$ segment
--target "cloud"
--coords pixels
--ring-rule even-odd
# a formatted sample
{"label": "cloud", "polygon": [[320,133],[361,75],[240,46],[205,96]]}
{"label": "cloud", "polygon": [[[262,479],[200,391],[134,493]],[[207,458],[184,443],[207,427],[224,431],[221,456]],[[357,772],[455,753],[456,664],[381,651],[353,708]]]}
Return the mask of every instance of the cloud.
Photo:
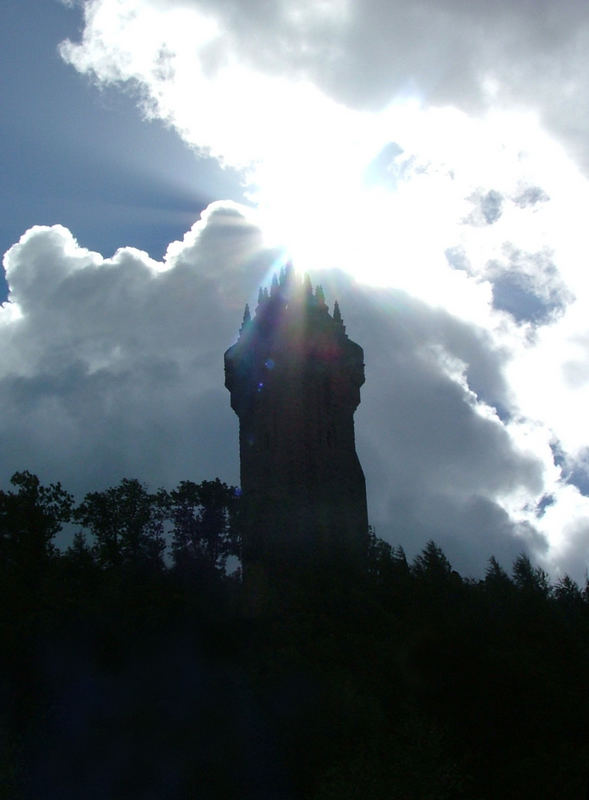
{"label": "cloud", "polygon": [[[325,0],[319,3],[284,0],[271,6],[259,0],[125,0],[89,0],[86,4],[86,22],[81,44],[65,43],[61,53],[80,70],[93,72],[101,81],[131,80],[140,87],[149,106],[190,138],[198,130],[196,143],[234,161],[258,153],[254,135],[257,121],[267,119],[262,104],[274,101],[275,122],[288,138],[288,127],[304,132],[292,103],[295,93],[287,91],[284,104],[279,96],[286,82],[312,85],[327,98],[354,110],[377,112],[400,99],[414,97],[429,105],[451,105],[469,113],[480,113],[492,106],[528,108],[564,141],[586,168],[589,164],[584,132],[587,126],[585,95],[589,76],[589,24],[584,3],[576,0],[561,7],[548,0],[530,5],[503,1],[497,3],[420,0]],[[220,118],[212,104],[222,103],[225,120],[240,127],[242,146],[211,127],[211,118]],[[178,97],[187,97],[192,82],[193,109],[181,109]],[[260,142],[267,143],[267,133],[259,126],[257,131]],[[196,127],[189,124],[190,111],[200,120]]]}
{"label": "cloud", "polygon": [[[59,480],[78,493],[113,484],[125,476],[147,481],[151,487],[216,477],[238,483],[237,423],[224,388],[223,351],[235,340],[245,301],[251,301],[280,255],[266,246],[250,210],[221,201],[208,208],[182,241],[171,243],[162,263],[133,248],[123,248],[107,259],[80,246],[65,227],[33,227],[4,256],[12,299],[0,312],[4,352],[0,383],[2,453],[0,471],[4,484],[14,470],[27,468],[46,481]],[[329,303],[339,299],[349,335],[364,347],[368,375],[356,421],[358,450],[366,473],[371,520],[380,535],[416,553],[429,537],[438,540],[459,569],[480,573],[491,553],[507,561],[524,548],[554,566],[551,538],[564,513],[559,474],[547,441],[524,436],[505,371],[510,355],[485,328],[423,302],[398,289],[380,289],[359,285],[347,273],[329,270],[313,276],[324,285]],[[582,528],[586,508],[580,502],[575,513],[574,530]],[[548,493],[554,496],[553,506],[537,510]]]}
{"label": "cloud", "polygon": [[493,284],[493,307],[509,312],[519,322],[528,322],[536,324],[546,324],[563,313],[566,306],[575,299],[562,280],[549,254],[545,252],[533,253],[524,253],[512,247],[505,246],[506,262],[493,261],[488,264],[486,274]]}
{"label": "cloud", "polygon": [[515,203],[522,208],[534,205],[538,203],[546,202],[550,199],[546,193],[538,186],[528,186],[514,200]]}
{"label": "cloud", "polygon": [[465,221],[472,225],[490,225],[497,221],[501,216],[503,203],[503,198],[501,194],[494,190],[490,190],[483,195],[479,190],[468,199],[476,206]]}
{"label": "cloud", "polygon": [[[531,11],[524,5],[424,1],[338,0],[274,3],[196,0],[90,0],[85,3],[85,25],[79,42],[62,42],[61,55],[77,69],[101,82],[126,86],[147,113],[171,123],[186,142],[226,163],[242,167],[249,198],[263,216],[265,234],[290,250],[300,267],[334,266],[362,272],[363,279],[382,285],[397,284],[429,301],[428,291],[457,313],[457,306],[479,310],[488,303],[469,283],[439,272],[444,252],[467,252],[473,272],[483,276],[488,262],[499,260],[506,244],[524,252],[552,251],[564,284],[575,294],[571,273],[578,271],[570,256],[557,250],[584,246],[582,208],[589,197],[588,185],[561,147],[546,132],[547,119],[557,118],[562,141],[573,141],[589,61],[581,45],[589,30],[582,3],[570,3],[562,14],[546,1]],[[542,316],[546,300],[525,284],[520,270],[517,280],[502,278],[495,290],[497,307],[532,317]],[[507,308],[503,290],[521,295],[517,308]],[[560,298],[548,301],[549,308],[560,308]],[[554,114],[566,99],[567,114]]]}
{"label": "cloud", "polygon": [[[135,475],[156,482],[173,482],[189,475],[206,477],[222,468],[230,480],[237,480],[236,455],[231,433],[220,429],[218,408],[226,409],[226,422],[232,420],[224,398],[222,355],[234,335],[252,282],[261,280],[274,254],[259,249],[259,232],[233,205],[213,205],[180,243],[170,244],[168,260],[159,264],[140,251],[123,247],[110,260],[79,247],[69,231],[61,226],[30,229],[4,257],[13,302],[0,315],[5,348],[0,385],[3,402],[4,451],[3,478],[16,469],[31,468],[80,490],[117,480],[124,475]],[[192,442],[187,449],[181,445],[187,438]]]}
{"label": "cloud", "polygon": [[[5,358],[0,378],[7,449],[3,475],[24,466],[83,491],[131,474],[155,484],[215,475],[237,481],[236,425],[222,387],[222,352],[233,340],[244,306],[285,244],[302,268],[341,267],[346,273],[325,272],[327,299],[339,296],[350,335],[365,347],[369,375],[358,416],[358,442],[367,475],[372,518],[379,533],[417,548],[427,537],[442,539],[457,566],[475,570],[492,551],[501,558],[527,547],[553,569],[569,555],[572,536],[580,565],[587,557],[583,532],[589,515],[582,471],[589,436],[587,362],[589,284],[582,254],[588,251],[585,218],[589,186],[577,165],[589,166],[585,138],[589,24],[583,4],[513,3],[356,0],[263,3],[251,0],[87,0],[81,41],[61,45],[64,59],[99,82],[123,86],[148,115],[164,119],[192,146],[240,169],[258,216],[229,203],[214,203],[182,241],[171,244],[162,263],[132,248],[120,248],[110,260],[79,246],[65,227],[33,228],[5,256],[12,303],[0,313]],[[564,455],[560,462],[550,447],[558,439]]]}
{"label": "cloud", "polygon": [[[153,262],[145,253],[125,247],[108,260],[79,246],[69,231],[60,226],[30,229],[5,257],[12,302],[0,316],[7,345],[0,383],[5,482],[14,469],[30,469],[81,492],[114,482],[126,475],[168,486],[184,478],[220,477],[237,482],[237,427],[223,383],[222,354],[235,338],[244,303],[264,279],[277,254],[262,246],[259,231],[238,206],[216,203],[181,241],[171,244],[164,263]],[[344,273],[324,273],[324,281],[329,297],[339,296],[351,336],[364,345],[368,367],[368,379],[358,421],[359,448],[364,455],[373,512],[380,521],[386,514],[389,537],[399,536],[395,507],[405,505],[407,520],[415,521],[414,543],[433,533],[425,509],[441,504],[452,511],[456,538],[466,540],[473,502],[494,507],[494,498],[518,485],[535,495],[543,490],[540,469],[534,458],[517,452],[499,418],[477,412],[478,401],[468,382],[491,402],[493,397],[507,402],[499,355],[485,333],[397,292],[361,289]],[[497,537],[517,536],[517,527],[498,509]],[[464,368],[465,379],[454,371],[459,362]]]}
{"label": "cloud", "polygon": [[371,519],[379,535],[404,545],[413,555],[429,537],[439,541],[459,569],[479,571],[491,553],[509,559],[525,548],[540,553],[546,550],[545,538],[533,526],[511,518],[501,505],[500,498],[517,488],[531,498],[541,496],[544,483],[542,463],[533,453],[520,451],[492,407],[494,403],[509,405],[509,393],[502,376],[503,355],[483,331],[394,290],[359,290],[351,287],[342,294],[342,307],[354,309],[354,336],[364,347],[368,374],[357,421],[358,443],[367,478]]}

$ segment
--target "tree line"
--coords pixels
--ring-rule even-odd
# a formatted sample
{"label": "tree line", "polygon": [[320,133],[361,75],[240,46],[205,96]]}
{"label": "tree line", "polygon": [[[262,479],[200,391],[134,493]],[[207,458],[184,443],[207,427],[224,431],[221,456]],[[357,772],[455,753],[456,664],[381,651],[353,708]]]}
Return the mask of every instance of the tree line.
{"label": "tree line", "polygon": [[[492,557],[481,580],[460,576],[437,544],[430,541],[414,560],[371,533],[367,559],[360,572],[343,572],[339,562],[283,586],[278,575],[272,601],[261,610],[252,604],[240,572],[241,531],[239,492],[220,481],[181,482],[175,490],[151,492],[137,480],[126,479],[104,491],[88,493],[79,504],[59,483],[44,487],[35,474],[15,473],[10,490],[0,491],[0,798],[256,798],[325,800],[355,798],[585,798],[589,779],[589,747],[585,724],[589,714],[589,589],[565,576],[554,582],[523,553],[507,571]],[[54,542],[64,525],[74,526],[73,543],[62,552]]]}
{"label": "tree line", "polygon": [[[200,482],[183,481],[172,491],[159,490],[151,494],[139,480],[124,479],[116,486],[100,492],[89,492],[78,506],[73,497],[59,483],[44,487],[36,476],[28,472],[15,473],[11,481],[16,490],[0,491],[0,512],[2,563],[9,570],[30,569],[60,558],[66,562],[94,563],[101,570],[133,568],[158,571],[166,568],[166,551],[176,569],[193,568],[223,574],[229,556],[239,557],[240,538],[237,532],[236,515],[239,491],[218,480]],[[79,526],[72,543],[62,555],[57,549],[53,540],[67,522]]]}

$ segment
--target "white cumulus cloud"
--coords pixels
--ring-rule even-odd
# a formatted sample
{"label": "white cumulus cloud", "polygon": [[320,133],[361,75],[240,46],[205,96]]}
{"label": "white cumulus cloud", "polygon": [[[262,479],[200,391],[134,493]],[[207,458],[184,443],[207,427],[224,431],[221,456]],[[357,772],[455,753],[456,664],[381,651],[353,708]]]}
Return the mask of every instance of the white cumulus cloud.
{"label": "white cumulus cloud", "polygon": [[[266,246],[249,212],[233,204],[215,203],[181,241],[170,244],[165,260],[158,264],[141,251],[123,247],[110,260],[82,248],[64,226],[31,228],[5,255],[12,300],[0,312],[5,357],[0,375],[2,457],[1,466],[4,482],[14,469],[32,469],[45,480],[58,480],[80,493],[111,484],[126,476],[135,476],[153,485],[172,485],[182,479],[220,478],[238,482],[237,426],[223,382],[223,352],[235,339],[245,300],[251,300],[278,256]],[[364,346],[368,377],[357,419],[358,448],[367,478],[371,519],[380,535],[405,545],[412,554],[431,536],[439,541],[460,569],[479,573],[491,553],[507,563],[524,548],[558,569],[559,559],[570,569],[570,547],[583,548],[587,502],[574,486],[566,485],[552,461],[549,440],[529,436],[517,420],[504,368],[510,357],[486,329],[414,298],[401,290],[364,287],[342,272],[327,271],[314,276],[324,284],[330,304],[338,296],[350,336]],[[568,520],[570,537],[562,530],[563,504],[576,497],[576,508]],[[540,514],[537,505],[552,492],[551,508]],[[561,526],[556,532],[547,522],[552,518]]]}
{"label": "white cumulus cloud", "polygon": [[299,266],[320,275],[332,302],[338,294],[351,336],[365,348],[368,378],[358,416],[358,446],[367,476],[372,521],[382,535],[415,550],[430,536],[439,540],[460,568],[479,570],[490,553],[506,560],[526,547],[554,571],[567,569],[582,579],[588,556],[589,504],[589,348],[586,208],[589,202],[587,123],[589,18],[583,3],[439,2],[432,0],[279,0],[85,0],[81,40],[61,43],[62,58],[100,83],[119,85],[150,115],[165,120],[190,145],[240,169],[257,216],[225,201],[213,204],[181,242],[171,243],[163,263],[124,246],[110,259],[83,249],[65,227],[31,228],[4,257],[12,300],[0,314],[5,359],[0,370],[4,434],[3,474],[25,466],[82,491],[132,474],[156,484],[216,475],[237,481],[236,426],[222,384],[222,352],[234,339],[244,302],[251,298],[284,244]]}

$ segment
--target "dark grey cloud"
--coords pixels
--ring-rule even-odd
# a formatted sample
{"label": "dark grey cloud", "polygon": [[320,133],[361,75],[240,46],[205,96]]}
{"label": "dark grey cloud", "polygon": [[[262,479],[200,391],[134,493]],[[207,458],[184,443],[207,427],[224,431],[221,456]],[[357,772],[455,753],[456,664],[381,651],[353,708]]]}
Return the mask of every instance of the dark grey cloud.
{"label": "dark grey cloud", "polygon": [[433,539],[441,546],[453,565],[461,574],[479,576],[483,573],[491,556],[495,557],[507,571],[520,552],[533,553],[536,557],[547,550],[546,540],[530,525],[514,523],[500,506],[485,496],[474,495],[462,501],[446,496],[425,495],[420,501],[409,503],[403,498],[392,496],[390,508],[390,523],[382,525],[387,536],[397,537],[409,557],[413,557],[420,549],[422,541]]}
{"label": "dark grey cloud", "polygon": [[431,97],[445,101],[459,88],[466,97],[476,97],[480,90],[478,80],[491,68],[498,69],[497,54],[523,65],[530,55],[545,63],[568,44],[572,44],[588,22],[582,2],[569,3],[561,14],[550,0],[513,5],[505,0],[490,5],[482,0],[476,0],[466,4],[457,0],[420,0],[406,1],[364,0],[360,2],[322,4],[325,13],[316,13],[310,3],[294,14],[292,2],[277,2],[270,6],[262,0],[223,0],[175,0],[178,7],[194,5],[218,16],[232,33],[242,52],[255,62],[276,68],[286,64],[302,73],[311,72],[335,92],[353,104],[374,105],[390,100],[391,94],[411,82]]}
{"label": "dark grey cloud", "polygon": [[[491,4],[483,0],[335,0],[317,3],[282,0],[270,4],[263,0],[126,0],[126,11],[140,15],[154,5],[164,11],[193,7],[217,19],[221,34],[199,54],[204,73],[212,75],[234,58],[271,76],[311,82],[336,101],[354,109],[381,110],[397,99],[415,98],[426,106],[453,106],[470,113],[483,113],[492,107],[534,111],[585,169],[589,169],[589,153],[585,135],[589,122],[586,99],[589,82],[589,19],[583,0],[558,4],[551,0],[524,0],[518,3],[502,0]],[[145,82],[172,77],[176,68],[173,46],[164,37],[155,64],[142,75],[123,76]],[[109,80],[108,49],[98,42],[97,57],[91,69],[101,71],[101,79]],[[85,0],[89,20],[103,0]]]}
{"label": "dark grey cloud", "polygon": [[[0,474],[4,484],[16,469],[32,469],[45,481],[58,480],[79,493],[114,483],[124,476],[140,478],[153,487],[218,476],[230,482],[238,482],[237,421],[224,388],[223,351],[235,340],[245,301],[252,300],[278,254],[262,248],[258,230],[234,207],[218,204],[195,231],[169,250],[169,269],[159,272],[144,253],[126,249],[107,261],[78,248],[65,228],[32,230],[6,257],[14,301],[20,304],[23,316],[2,326],[5,356],[0,382],[2,452]],[[460,569],[480,571],[491,553],[508,559],[522,548],[541,552],[544,541],[533,530],[514,523],[496,502],[497,496],[518,486],[534,495],[542,493],[541,465],[516,451],[500,419],[479,412],[479,403],[510,405],[502,370],[505,356],[484,332],[397,291],[362,288],[342,273],[330,272],[313,276],[323,283],[329,303],[339,299],[349,335],[364,347],[367,378],[356,422],[358,447],[367,478],[371,518],[379,534],[414,551],[420,549],[429,537],[439,540]]]}
{"label": "dark grey cloud", "polygon": [[[576,0],[561,5],[549,0],[514,2],[504,0],[491,4],[483,0],[465,3],[460,0],[358,0],[317,4],[295,4],[287,0],[270,4],[260,0],[150,0],[164,8],[173,5],[203,9],[219,19],[228,35],[209,50],[207,68],[213,70],[234,51],[245,62],[272,74],[311,80],[336,100],[355,108],[379,110],[397,98],[416,96],[430,105],[454,105],[467,111],[479,112],[498,102],[504,107],[533,108],[585,166],[589,168],[589,155],[586,144],[587,115],[586,88],[589,83],[589,19],[584,1]],[[494,81],[494,90],[485,90]]]}
{"label": "dark grey cloud", "polygon": [[260,250],[259,232],[233,209],[220,207],[209,215],[203,235],[185,243],[171,270],[157,273],[150,269],[147,255],[129,249],[120,251],[112,261],[101,263],[95,255],[75,249],[68,232],[64,228],[39,229],[11,252],[7,260],[13,300],[22,308],[23,316],[3,331],[9,340],[0,387],[3,410],[3,440],[2,477],[5,482],[13,470],[28,468],[82,491],[131,475],[156,483],[173,483],[189,475],[208,477],[222,471],[231,482],[238,477],[232,415],[224,398],[222,353],[236,334],[244,303],[254,283],[261,281],[275,254]]}
{"label": "dark grey cloud", "polygon": [[[546,551],[546,540],[530,526],[515,523],[493,499],[517,485],[534,494],[542,490],[541,464],[516,452],[501,421],[487,418],[478,413],[473,391],[479,400],[508,407],[511,400],[501,372],[505,354],[495,348],[485,333],[452,317],[446,311],[433,309],[399,291],[361,289],[346,279],[327,276],[322,280],[331,297],[338,295],[349,335],[365,347],[366,379],[356,425],[359,451],[367,479],[371,520],[380,536],[404,545],[409,553],[415,553],[429,537],[439,541],[459,569],[479,574],[492,553],[508,564],[522,549],[538,553]],[[446,371],[446,357],[458,359],[464,366],[467,389]]]}

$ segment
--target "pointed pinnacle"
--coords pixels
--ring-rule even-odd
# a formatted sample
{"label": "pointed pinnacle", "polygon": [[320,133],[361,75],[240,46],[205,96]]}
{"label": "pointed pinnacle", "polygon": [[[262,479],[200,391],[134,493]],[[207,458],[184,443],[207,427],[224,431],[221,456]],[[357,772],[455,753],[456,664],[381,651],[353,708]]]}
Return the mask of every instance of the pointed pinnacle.
{"label": "pointed pinnacle", "polygon": [[243,317],[242,324],[240,328],[240,334],[242,333],[248,324],[251,320],[251,316],[249,306],[246,302]]}
{"label": "pointed pinnacle", "polygon": [[323,288],[321,285],[317,285],[315,292],[315,296],[317,303],[318,307],[323,310],[323,309],[327,310],[327,306],[325,300],[325,296]]}

